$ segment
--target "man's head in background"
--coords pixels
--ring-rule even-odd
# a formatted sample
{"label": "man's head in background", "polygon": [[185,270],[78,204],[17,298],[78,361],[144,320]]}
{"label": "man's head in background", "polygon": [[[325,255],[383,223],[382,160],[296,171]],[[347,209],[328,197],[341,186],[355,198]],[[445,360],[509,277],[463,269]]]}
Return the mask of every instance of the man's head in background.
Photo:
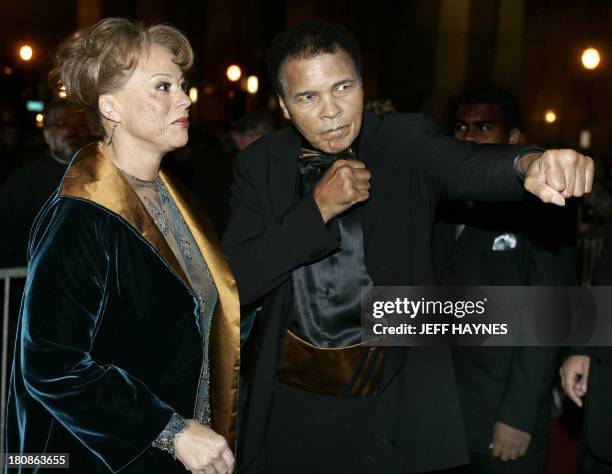
{"label": "man's head in background", "polygon": [[241,152],[248,146],[262,136],[273,131],[276,128],[273,117],[269,113],[256,111],[247,113],[240,119],[229,133],[229,135]]}
{"label": "man's head in background", "polygon": [[483,88],[469,91],[462,96],[455,118],[454,138],[465,141],[473,141],[477,143],[504,143],[515,144],[521,141],[520,123],[517,103],[514,97],[506,91],[495,88]]}
{"label": "man's head in background", "polygon": [[43,132],[46,141],[53,156],[60,161],[65,163],[69,162],[76,152],[90,141],[93,137],[84,111],[76,105],[66,100],[53,99],[47,106]]}

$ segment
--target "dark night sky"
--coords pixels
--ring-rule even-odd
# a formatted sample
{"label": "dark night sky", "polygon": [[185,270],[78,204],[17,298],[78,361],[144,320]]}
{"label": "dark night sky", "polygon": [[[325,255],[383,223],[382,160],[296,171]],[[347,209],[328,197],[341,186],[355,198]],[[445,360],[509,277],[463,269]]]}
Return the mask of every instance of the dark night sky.
{"label": "dark night sky", "polygon": [[31,66],[44,69],[48,67],[54,50],[61,38],[68,36],[76,28],[76,0],[43,1],[39,0],[0,0],[1,9],[0,24],[0,64],[12,66],[18,61],[17,53],[18,45],[24,42],[31,42],[40,52]]}

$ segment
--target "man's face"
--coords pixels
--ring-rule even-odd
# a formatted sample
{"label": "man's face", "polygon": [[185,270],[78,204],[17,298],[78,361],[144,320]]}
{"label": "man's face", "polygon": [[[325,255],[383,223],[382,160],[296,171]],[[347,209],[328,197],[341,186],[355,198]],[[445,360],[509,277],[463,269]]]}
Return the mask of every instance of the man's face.
{"label": "man's face", "polygon": [[84,114],[74,107],[59,107],[52,112],[47,118],[44,131],[44,137],[52,153],[58,158],[63,161],[68,161],[81,148],[87,144],[92,137]]}
{"label": "man's face", "polygon": [[279,98],[280,105],[286,118],[291,120],[296,128],[312,146],[326,153],[335,154],[348,149],[360,132],[363,110],[363,91],[361,81],[348,54],[341,50],[332,54],[325,53],[306,59],[289,58],[283,63],[280,73],[283,86],[283,96]]}
{"label": "man's face", "polygon": [[517,143],[519,134],[517,129],[508,130],[501,110],[499,106],[483,103],[475,104],[461,104],[456,115],[456,122],[454,136],[457,139],[465,141],[473,141],[477,143],[486,143],[490,144],[501,143]]}

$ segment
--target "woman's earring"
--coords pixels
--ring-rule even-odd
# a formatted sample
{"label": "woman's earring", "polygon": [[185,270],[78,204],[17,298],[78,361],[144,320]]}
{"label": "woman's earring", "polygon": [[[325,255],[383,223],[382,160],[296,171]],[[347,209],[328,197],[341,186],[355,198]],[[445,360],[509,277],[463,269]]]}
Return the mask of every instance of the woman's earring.
{"label": "woman's earring", "polygon": [[115,130],[118,124],[118,122],[115,122],[112,129],[111,133],[107,141],[107,145],[111,145],[112,143],[113,138]]}

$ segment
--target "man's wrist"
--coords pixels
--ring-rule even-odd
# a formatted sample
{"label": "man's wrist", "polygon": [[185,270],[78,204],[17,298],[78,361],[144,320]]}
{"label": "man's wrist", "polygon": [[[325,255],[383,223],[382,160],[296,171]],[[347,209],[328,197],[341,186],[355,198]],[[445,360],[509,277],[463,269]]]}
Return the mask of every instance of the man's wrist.
{"label": "man's wrist", "polygon": [[529,167],[533,161],[539,159],[545,150],[539,148],[533,147],[522,151],[519,155],[516,156],[514,160],[513,165],[517,178],[522,182],[525,180]]}

